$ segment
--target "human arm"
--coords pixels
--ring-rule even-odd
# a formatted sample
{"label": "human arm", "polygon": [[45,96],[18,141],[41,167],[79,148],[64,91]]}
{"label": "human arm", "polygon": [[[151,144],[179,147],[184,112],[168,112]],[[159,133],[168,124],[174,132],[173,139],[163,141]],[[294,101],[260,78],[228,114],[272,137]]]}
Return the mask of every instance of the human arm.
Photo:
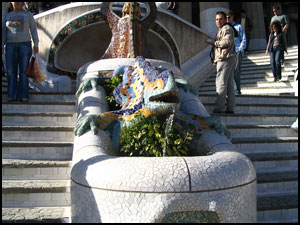
{"label": "human arm", "polygon": [[239,37],[241,41],[239,49],[239,51],[243,51],[246,47],[246,35],[244,30],[242,26],[240,26],[239,35]]}
{"label": "human arm", "polygon": [[234,33],[232,29],[228,25],[225,27],[223,27],[220,34],[221,38],[219,39],[214,42],[214,46],[220,48],[226,48],[232,45],[234,41]]}
{"label": "human arm", "polygon": [[269,52],[269,48],[271,43],[271,40],[272,32],[269,36],[269,38],[267,46],[265,53],[267,56]]}
{"label": "human arm", "polygon": [[32,14],[29,11],[29,27],[31,35],[34,45],[34,52],[37,53],[39,52],[39,47],[38,49],[39,41],[37,29],[37,26]]}
{"label": "human arm", "polygon": [[285,24],[282,30],[285,32],[287,32],[288,26],[289,28],[289,23],[288,19],[286,15],[283,15],[284,22]]}

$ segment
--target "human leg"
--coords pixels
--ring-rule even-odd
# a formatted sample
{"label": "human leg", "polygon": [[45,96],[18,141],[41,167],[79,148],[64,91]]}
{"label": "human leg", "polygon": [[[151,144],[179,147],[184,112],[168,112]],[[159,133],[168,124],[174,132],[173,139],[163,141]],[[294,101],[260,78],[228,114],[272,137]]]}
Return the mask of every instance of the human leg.
{"label": "human leg", "polygon": [[17,77],[18,73],[17,62],[17,58],[16,47],[15,43],[7,43],[6,46],[6,67],[7,71],[8,87],[7,91],[8,93],[8,99],[11,100],[16,100],[17,94]]}
{"label": "human leg", "polygon": [[275,83],[277,80],[276,68],[275,61],[275,51],[274,53],[271,49],[271,51],[269,51],[270,58],[270,62],[272,70],[272,71],[274,78]]}
{"label": "human leg", "polygon": [[216,111],[222,112],[226,110],[225,109],[226,97],[228,93],[228,80],[230,76],[230,92],[231,101],[231,105],[233,100],[232,98],[232,94],[235,98],[233,80],[234,72],[234,68],[236,60],[235,56],[217,63],[217,67],[216,88],[217,96],[215,110]]}
{"label": "human leg", "polygon": [[235,67],[235,63],[236,61],[235,56],[228,58],[228,69],[226,72],[228,76],[227,83],[227,112],[234,112],[235,108],[235,96],[234,83]]}
{"label": "human leg", "polygon": [[217,66],[216,84],[216,88],[217,98],[215,104],[216,104],[215,109],[215,111],[224,111],[225,109],[226,93],[227,91],[224,69],[225,71],[226,63],[225,61],[220,61],[222,62],[217,62],[216,68]]}
{"label": "human leg", "polygon": [[278,48],[275,50],[275,54],[274,58],[275,60],[276,74],[277,80],[280,80],[281,78],[281,66],[282,52],[280,48]]}
{"label": "human leg", "polygon": [[241,94],[241,90],[240,83],[241,83],[240,78],[240,74],[242,59],[242,52],[239,51],[236,56],[236,63],[234,69],[234,90],[236,94]]}
{"label": "human leg", "polygon": [[31,42],[22,42],[24,43],[19,43],[18,54],[19,75],[19,79],[18,86],[17,91],[18,89],[18,100],[29,99],[29,87],[28,78],[25,74],[26,69],[27,69],[30,58],[32,54],[32,51]]}

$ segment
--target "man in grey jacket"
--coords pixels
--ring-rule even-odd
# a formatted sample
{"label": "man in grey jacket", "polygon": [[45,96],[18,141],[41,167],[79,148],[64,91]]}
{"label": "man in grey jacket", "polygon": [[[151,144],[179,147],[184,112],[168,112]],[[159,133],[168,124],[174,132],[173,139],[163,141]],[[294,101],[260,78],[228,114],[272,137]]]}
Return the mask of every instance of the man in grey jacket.
{"label": "man in grey jacket", "polygon": [[[226,23],[226,14],[223,12],[216,12],[216,24],[218,28],[217,39],[210,42],[209,44],[213,45],[215,48],[214,64],[217,68],[216,83],[216,90],[217,94],[216,105],[213,113],[234,113],[235,105],[234,78],[234,71],[236,60],[236,54],[235,49],[234,38],[235,34],[234,29],[231,24]],[[225,109],[226,95],[227,97],[227,108],[225,112]]]}

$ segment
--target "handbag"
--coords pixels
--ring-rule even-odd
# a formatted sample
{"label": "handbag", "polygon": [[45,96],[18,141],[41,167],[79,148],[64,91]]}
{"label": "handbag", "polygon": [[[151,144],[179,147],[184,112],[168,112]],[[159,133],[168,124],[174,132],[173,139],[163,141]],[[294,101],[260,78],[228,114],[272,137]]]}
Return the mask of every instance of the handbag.
{"label": "handbag", "polygon": [[35,58],[33,55],[30,60],[26,70],[25,75],[30,78],[35,78],[34,70],[34,66]]}

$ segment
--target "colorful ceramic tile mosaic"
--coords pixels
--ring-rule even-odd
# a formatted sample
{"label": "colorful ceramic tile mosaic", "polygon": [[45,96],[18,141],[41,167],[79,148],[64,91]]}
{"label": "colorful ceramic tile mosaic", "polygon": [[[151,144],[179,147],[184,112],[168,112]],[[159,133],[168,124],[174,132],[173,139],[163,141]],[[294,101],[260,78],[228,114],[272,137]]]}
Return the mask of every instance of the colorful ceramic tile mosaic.
{"label": "colorful ceramic tile mosaic", "polygon": [[[170,71],[166,70],[160,73],[146,61],[143,57],[139,56],[136,60],[134,67],[124,67],[123,82],[114,90],[115,101],[122,105],[122,110],[104,113],[105,116],[115,116],[119,117],[122,116],[122,119],[126,121],[131,120],[137,112],[142,112],[146,117],[152,114],[167,113],[171,113],[173,108],[179,108],[179,98],[174,76]],[[170,95],[174,102],[169,102],[163,101],[163,97]],[[158,100],[161,99],[161,102]]]}

